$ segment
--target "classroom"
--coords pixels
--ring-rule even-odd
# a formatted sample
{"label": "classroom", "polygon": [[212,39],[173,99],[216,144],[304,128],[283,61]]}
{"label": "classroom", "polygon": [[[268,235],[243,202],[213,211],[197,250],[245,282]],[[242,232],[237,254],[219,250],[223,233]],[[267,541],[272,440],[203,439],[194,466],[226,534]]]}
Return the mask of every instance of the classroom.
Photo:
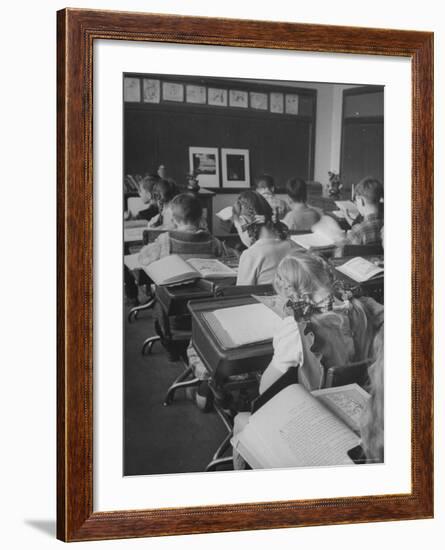
{"label": "classroom", "polygon": [[128,73],[123,75],[123,204],[124,476],[261,469],[357,465],[384,462],[384,87],[376,85],[235,79],[199,76]]}

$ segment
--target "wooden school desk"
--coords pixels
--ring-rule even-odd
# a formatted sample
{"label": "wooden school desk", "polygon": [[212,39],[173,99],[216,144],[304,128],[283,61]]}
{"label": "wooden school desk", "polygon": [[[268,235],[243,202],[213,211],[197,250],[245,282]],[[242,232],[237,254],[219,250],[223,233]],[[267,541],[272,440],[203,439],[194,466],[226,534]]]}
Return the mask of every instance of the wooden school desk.
{"label": "wooden school desk", "polygon": [[211,375],[217,382],[226,379],[231,376],[251,372],[262,372],[270,362],[273,354],[272,339],[266,342],[242,346],[237,348],[227,349],[223,348],[207,322],[203,314],[220,309],[258,303],[253,297],[244,295],[234,297],[193,300],[189,302],[188,307],[192,317],[192,339],[194,347]]}
{"label": "wooden school desk", "polygon": [[[352,287],[356,286],[360,287],[364,296],[368,296],[373,298],[378,302],[382,304],[384,303],[384,276],[378,277],[359,283],[336,269],[335,270],[335,274],[338,279],[343,281]],[[361,256],[365,259],[373,263],[378,262],[378,265],[383,265],[384,257],[380,255],[378,256]],[[334,267],[340,266],[353,258],[350,257],[344,257],[338,258],[330,259]]]}

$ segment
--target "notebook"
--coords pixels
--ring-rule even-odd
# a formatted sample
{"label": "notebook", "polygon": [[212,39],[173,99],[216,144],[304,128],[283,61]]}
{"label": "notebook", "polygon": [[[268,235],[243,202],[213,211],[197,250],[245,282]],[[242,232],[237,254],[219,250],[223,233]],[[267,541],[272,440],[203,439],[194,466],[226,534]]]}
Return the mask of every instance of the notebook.
{"label": "notebook", "polygon": [[356,384],[316,391],[311,393],[300,384],[293,384],[279,392],[250,417],[247,426],[231,440],[233,446],[249,464],[252,468],[278,468],[341,465],[354,464],[347,452],[359,444],[358,429],[361,415],[370,396]]}
{"label": "notebook", "polygon": [[191,259],[185,260],[178,255],[169,255],[144,267],[145,273],[158,285],[174,285],[192,282],[201,278],[217,278],[236,277],[236,271],[216,259]]}
{"label": "notebook", "polygon": [[271,341],[278,328],[281,318],[267,306],[261,303],[254,303],[245,305],[219,309],[212,312],[206,312],[202,315],[221,346],[225,349],[231,349],[262,342]]}
{"label": "notebook", "polygon": [[382,276],[384,272],[384,269],[361,257],[356,257],[337,267],[336,269],[349,277],[355,281],[360,283]]}

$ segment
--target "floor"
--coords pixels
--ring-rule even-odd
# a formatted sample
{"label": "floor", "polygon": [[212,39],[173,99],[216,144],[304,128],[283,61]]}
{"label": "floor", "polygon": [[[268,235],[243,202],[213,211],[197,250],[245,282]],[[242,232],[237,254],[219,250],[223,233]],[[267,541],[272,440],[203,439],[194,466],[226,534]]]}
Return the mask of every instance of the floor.
{"label": "floor", "polygon": [[140,312],[138,319],[134,323],[129,323],[126,315],[124,330],[125,339],[124,386],[124,475],[164,474],[194,472],[203,472],[213,454],[227,433],[221,421],[214,411],[205,413],[198,409],[194,402],[186,397],[184,390],[178,391],[172,404],[167,407],[163,405],[164,397],[168,387],[183,370],[183,364],[179,362],[169,362],[161,344],[156,343],[151,355],[143,357],[141,353],[141,345],[145,338],[154,334],[151,310]]}

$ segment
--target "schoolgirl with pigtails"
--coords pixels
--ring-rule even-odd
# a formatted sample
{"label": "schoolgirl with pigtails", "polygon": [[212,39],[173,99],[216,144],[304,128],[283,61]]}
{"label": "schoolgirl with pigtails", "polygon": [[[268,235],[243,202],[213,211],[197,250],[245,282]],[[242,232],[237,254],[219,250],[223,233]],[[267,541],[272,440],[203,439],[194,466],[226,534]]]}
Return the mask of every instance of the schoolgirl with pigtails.
{"label": "schoolgirl with pigtails", "polygon": [[272,284],[278,264],[289,253],[298,247],[288,237],[287,227],[279,219],[278,212],[272,208],[265,198],[255,191],[249,190],[240,194],[233,207],[233,220],[241,240],[247,248],[240,257],[237,280],[237,285],[249,285]]}
{"label": "schoolgirl with pigtails", "polygon": [[322,258],[309,252],[296,251],[286,256],[280,263],[276,271],[274,286],[280,299],[283,320],[281,326],[274,337],[274,354],[272,362],[263,374],[260,387],[260,393],[264,391],[291,366],[299,366],[299,381],[310,391],[323,387],[327,370],[331,367],[345,365],[373,358],[373,342],[383,323],[383,307],[371,298],[362,296],[353,288],[345,288],[341,282],[336,280],[330,264]]}
{"label": "schoolgirl with pigtails", "polygon": [[[260,378],[259,394],[263,393],[292,367],[298,367],[298,383],[303,385],[310,391],[323,388],[327,370],[332,366],[346,365],[368,359],[376,361],[370,369],[370,385],[368,389],[375,400],[381,401],[383,385],[373,383],[373,372],[377,370],[376,364],[383,365],[377,358],[383,354],[383,307],[371,298],[361,297],[352,289],[346,289],[336,281],[330,265],[320,257],[312,253],[296,251],[289,254],[279,263],[273,283],[279,298],[274,309],[283,317],[273,339],[273,358]],[[383,453],[381,433],[383,425],[380,418],[368,414],[361,427],[363,440],[369,446],[378,446],[379,457]],[[233,432],[236,436],[247,424],[250,413],[240,412],[235,416]],[[242,469],[247,466],[239,453],[233,448],[234,469]]]}

